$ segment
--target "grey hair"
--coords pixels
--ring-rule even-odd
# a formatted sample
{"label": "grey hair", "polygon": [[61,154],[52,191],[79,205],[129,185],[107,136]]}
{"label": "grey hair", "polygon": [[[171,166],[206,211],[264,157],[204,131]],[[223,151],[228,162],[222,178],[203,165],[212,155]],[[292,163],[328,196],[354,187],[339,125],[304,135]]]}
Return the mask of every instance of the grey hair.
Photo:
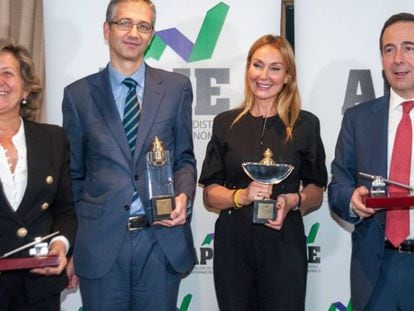
{"label": "grey hair", "polygon": [[106,22],[108,23],[112,22],[116,14],[117,6],[118,4],[126,2],[143,2],[147,4],[149,6],[153,13],[153,17],[151,22],[153,27],[155,26],[156,16],[156,8],[152,1],[150,0],[111,0],[108,5],[106,13]]}

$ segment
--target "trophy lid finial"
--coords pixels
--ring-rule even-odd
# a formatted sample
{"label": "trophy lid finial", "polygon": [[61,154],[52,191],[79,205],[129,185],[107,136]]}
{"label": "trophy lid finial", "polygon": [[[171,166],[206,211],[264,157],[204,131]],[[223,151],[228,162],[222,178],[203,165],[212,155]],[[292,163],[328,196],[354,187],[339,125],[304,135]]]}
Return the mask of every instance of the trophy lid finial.
{"label": "trophy lid finial", "polygon": [[152,151],[164,150],[162,149],[164,149],[162,141],[157,137],[159,136],[155,136],[155,137],[152,144]]}
{"label": "trophy lid finial", "polygon": [[163,165],[165,162],[165,151],[163,143],[158,137],[159,136],[155,136],[155,137],[152,144],[152,148],[151,159],[154,165]]}
{"label": "trophy lid finial", "polygon": [[276,163],[272,158],[273,154],[271,150],[268,147],[263,154],[264,158],[259,162],[260,164],[269,165],[276,164]]}

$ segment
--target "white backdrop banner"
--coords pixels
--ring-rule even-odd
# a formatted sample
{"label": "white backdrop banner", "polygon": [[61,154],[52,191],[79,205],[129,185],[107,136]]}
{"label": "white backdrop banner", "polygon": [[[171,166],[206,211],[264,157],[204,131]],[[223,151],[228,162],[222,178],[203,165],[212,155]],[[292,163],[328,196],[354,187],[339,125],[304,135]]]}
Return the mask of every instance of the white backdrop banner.
{"label": "white backdrop banner", "polygon": [[[243,78],[246,54],[251,43],[260,36],[267,33],[279,34],[281,0],[262,0],[254,4],[235,0],[217,1],[176,0],[170,1],[153,0],[157,7],[157,36],[147,56],[147,61],[150,65],[180,72],[189,76],[193,82],[194,94],[193,134],[199,171],[211,132],[212,120],[217,113],[238,106],[243,96]],[[383,0],[347,0],[340,1],[318,0],[295,0],[295,45],[299,84],[304,108],[316,114],[321,122],[322,136],[326,150],[328,168],[332,160],[343,111],[347,108],[365,100],[380,96],[384,93],[379,46],[379,34],[384,22],[390,15],[403,11],[414,12],[414,2],[402,0],[387,1]],[[49,123],[61,124],[61,103],[64,86],[105,66],[109,59],[108,48],[104,40],[102,28],[107,2],[100,0],[44,0],[46,47],[46,96],[47,102],[44,120]],[[321,209],[305,218],[307,236],[309,268],[306,309],[312,311],[350,311],[349,281],[350,239],[351,226],[334,219],[325,200]],[[198,190],[192,224],[198,261],[194,271],[182,281],[176,310],[217,310],[212,274],[212,259],[214,255],[214,223],[217,216],[205,210],[202,203],[201,189]],[[82,307],[78,291],[66,291],[63,296],[62,311],[78,311]]]}
{"label": "white backdrop banner", "polygon": [[[384,94],[384,82],[382,78],[379,38],[383,24],[390,15],[404,11],[414,13],[414,2],[402,0],[387,1],[383,0],[346,0],[341,1],[323,0],[295,0],[295,45],[299,84],[304,108],[316,114],[321,122],[322,138],[326,149],[328,169],[334,156],[334,150],[344,110],[356,104]],[[351,247],[350,234],[352,227],[334,219],[330,212],[325,198],[322,208],[304,219],[309,233],[308,240],[309,266],[306,310],[315,311],[323,310],[330,311],[350,311],[349,270]],[[316,235],[316,228],[320,228]]]}
{"label": "white backdrop banner", "polygon": [[[198,169],[200,171],[207,143],[211,135],[212,120],[216,114],[239,105],[243,96],[244,88],[243,82],[245,61],[249,47],[259,36],[269,33],[279,34],[281,5],[280,0],[261,0],[257,2],[230,0],[221,1],[213,0],[179,0],[169,1],[153,0],[157,8],[156,37],[147,55],[147,62],[152,66],[180,72],[190,77],[194,88],[193,119],[193,133]],[[86,75],[93,73],[106,66],[109,59],[108,48],[104,40],[102,27],[105,17],[105,12],[108,1],[96,0],[44,0],[46,48],[46,93],[47,103],[44,120],[49,123],[62,124],[61,105],[64,86]],[[217,215],[207,211],[203,206],[201,189],[199,187],[195,203],[192,225],[198,262],[192,273],[183,280],[180,289],[177,310],[184,311],[188,310],[207,311],[218,310],[214,290],[212,271],[212,259],[214,255],[214,225]],[[62,311],[77,311],[81,309],[81,301],[78,291],[64,291],[62,306]]]}

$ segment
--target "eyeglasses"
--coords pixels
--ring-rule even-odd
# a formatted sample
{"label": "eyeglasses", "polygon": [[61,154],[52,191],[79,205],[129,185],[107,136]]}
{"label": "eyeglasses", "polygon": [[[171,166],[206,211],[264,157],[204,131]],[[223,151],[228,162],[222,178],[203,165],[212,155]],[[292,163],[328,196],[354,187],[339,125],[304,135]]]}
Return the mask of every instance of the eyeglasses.
{"label": "eyeglasses", "polygon": [[146,34],[151,33],[154,27],[150,24],[145,22],[133,23],[130,19],[124,18],[117,21],[111,21],[110,24],[116,24],[121,30],[125,31],[129,31],[134,27],[132,26],[136,26],[138,32]]}

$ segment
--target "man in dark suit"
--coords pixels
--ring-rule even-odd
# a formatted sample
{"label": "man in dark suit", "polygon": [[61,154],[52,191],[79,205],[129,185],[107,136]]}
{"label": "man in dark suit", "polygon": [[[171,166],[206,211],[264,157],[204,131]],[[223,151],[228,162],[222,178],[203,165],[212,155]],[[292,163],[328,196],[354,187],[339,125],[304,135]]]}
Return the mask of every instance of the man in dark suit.
{"label": "man in dark suit", "polygon": [[[349,108],[345,113],[336,147],[335,158],[332,164],[332,181],[328,188],[329,201],[332,211],[345,220],[355,225],[352,235],[351,283],[351,297],[354,310],[414,310],[414,211],[407,212],[407,221],[410,229],[397,240],[389,233],[397,226],[390,225],[393,211],[378,210],[365,206],[362,198],[369,193],[371,181],[359,176],[359,172],[397,179],[393,163],[408,165],[402,173],[407,176],[405,183],[414,184],[414,167],[410,164],[412,156],[412,138],[406,138],[402,145],[408,145],[408,150],[411,154],[407,159],[395,161],[395,153],[401,155],[401,144],[397,144],[401,125],[400,120],[409,120],[404,124],[410,124],[414,112],[406,109],[414,98],[414,14],[402,13],[391,16],[385,23],[380,38],[380,46],[384,73],[391,87],[389,95]],[[402,221],[401,215],[397,221]]]}
{"label": "man in dark suit", "polygon": [[[111,0],[108,6],[103,35],[109,44],[110,62],[104,70],[77,81],[65,88],[63,103],[63,123],[69,137],[71,149],[71,165],[75,204],[79,223],[74,252],[75,271],[80,278],[80,290],[85,310],[175,310],[179,284],[183,273],[189,272],[195,264],[195,255],[191,230],[188,222],[196,184],[196,170],[192,137],[192,87],[188,78],[178,74],[155,69],[144,63],[144,53],[154,34],[155,8],[150,0]],[[172,156],[175,194],[175,208],[168,219],[154,222],[148,190],[146,156],[156,135],[158,136]],[[131,144],[123,124],[128,113],[123,110],[130,100],[133,96],[139,100],[138,120],[131,122],[138,127],[136,141]],[[131,83],[136,90],[131,93]]]}

